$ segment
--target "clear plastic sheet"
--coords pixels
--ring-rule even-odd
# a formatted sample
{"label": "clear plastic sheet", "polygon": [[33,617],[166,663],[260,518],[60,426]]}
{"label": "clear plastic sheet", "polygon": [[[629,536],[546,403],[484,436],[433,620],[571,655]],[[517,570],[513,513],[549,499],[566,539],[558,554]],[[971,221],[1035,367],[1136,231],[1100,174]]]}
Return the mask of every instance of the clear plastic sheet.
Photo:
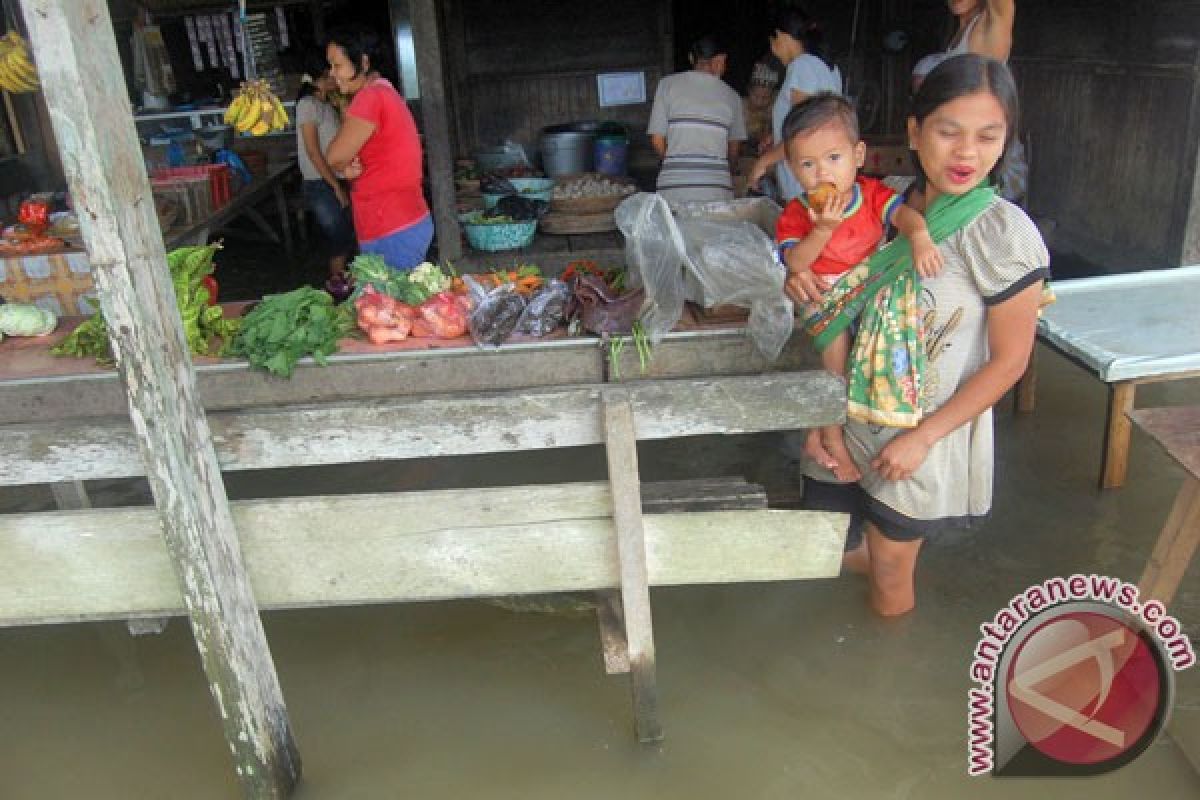
{"label": "clear plastic sheet", "polygon": [[616,221],[626,240],[626,261],[633,284],[645,286],[647,299],[641,321],[652,341],[656,342],[679,321],[685,298],[707,308],[723,305],[736,305],[750,309],[748,332],[759,353],[769,360],[776,359],[794,330],[793,305],[783,292],[786,274],[776,257],[773,229],[782,209],[770,199],[753,198],[722,202],[679,204],[672,209],[659,195],[641,193],[626,200],[616,210]]}

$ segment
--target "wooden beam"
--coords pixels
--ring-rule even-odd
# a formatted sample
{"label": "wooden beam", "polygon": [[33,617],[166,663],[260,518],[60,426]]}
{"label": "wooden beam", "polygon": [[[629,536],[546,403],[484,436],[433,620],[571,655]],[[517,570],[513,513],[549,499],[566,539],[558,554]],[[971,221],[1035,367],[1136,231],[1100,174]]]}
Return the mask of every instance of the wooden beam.
{"label": "wooden beam", "polygon": [[[555,485],[238,501],[231,506],[255,597],[263,609],[335,606],[617,588],[620,574],[610,491],[604,482]],[[186,612],[156,512],[149,507],[0,515],[0,626],[179,615]],[[652,586],[829,578],[838,575],[846,526],[845,514],[765,510],[658,514],[644,517],[647,577]]]}
{"label": "wooden beam", "polygon": [[1166,605],[1170,604],[1200,544],[1200,480],[1189,475],[1178,494],[1138,584],[1139,592],[1144,601],[1154,598]]}
{"label": "wooden beam", "polygon": [[255,798],[288,797],[300,774],[300,764],[279,685],[246,574],[206,420],[196,393],[195,380],[165,260],[163,242],[133,120],[107,5],[104,0],[29,0],[22,5],[43,89],[112,340],[138,445],[158,508],[158,518],[189,613],[197,645],[244,793]]}
{"label": "wooden beam", "polygon": [[641,508],[640,485],[636,447],[637,441],[631,397],[627,391],[610,390],[603,397],[603,415],[609,478],[612,489],[612,500],[620,578],[620,594],[634,707],[635,729],[640,742],[656,742],[664,737],[659,719],[655,650],[650,602],[645,533]]}
{"label": "wooden beam", "polygon": [[421,117],[433,205],[433,214],[440,258],[444,260],[456,260],[462,256],[462,239],[456,209],[453,144],[451,140],[437,5],[434,0],[409,0],[420,92]]}
{"label": "wooden beam", "polygon": [[[531,390],[519,395],[509,392],[440,395],[304,407],[213,413],[208,416],[219,468],[224,471],[287,467],[603,444],[605,437],[598,411],[603,385]],[[641,439],[793,429],[840,422],[843,417],[844,391],[842,383],[824,372],[636,382],[626,386]],[[108,418],[66,422],[0,426],[0,486],[133,477],[145,474],[135,435],[126,419]]]}

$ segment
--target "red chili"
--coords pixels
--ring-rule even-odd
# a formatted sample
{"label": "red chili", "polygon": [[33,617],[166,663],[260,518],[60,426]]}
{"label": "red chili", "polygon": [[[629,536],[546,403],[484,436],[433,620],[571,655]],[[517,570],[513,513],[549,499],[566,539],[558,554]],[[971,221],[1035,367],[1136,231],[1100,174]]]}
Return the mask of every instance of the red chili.
{"label": "red chili", "polygon": [[212,275],[203,276],[202,282],[202,286],[208,290],[209,299],[207,304],[210,306],[217,304],[218,290],[218,283]]}

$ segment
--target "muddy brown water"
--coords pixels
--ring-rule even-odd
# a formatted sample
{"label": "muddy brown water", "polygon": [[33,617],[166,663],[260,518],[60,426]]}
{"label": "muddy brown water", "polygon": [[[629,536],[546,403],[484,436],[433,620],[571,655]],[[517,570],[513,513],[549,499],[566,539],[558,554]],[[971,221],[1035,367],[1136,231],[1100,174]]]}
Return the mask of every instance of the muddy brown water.
{"label": "muddy brown water", "polygon": [[[1135,434],[1128,486],[1105,494],[1094,489],[1105,393],[1101,385],[1054,356],[1043,353],[1038,412],[1015,419],[1004,404],[997,417],[999,459],[996,510],[984,529],[932,539],[919,565],[918,612],[897,623],[883,623],[867,613],[861,579],[660,589],[652,592],[665,742],[649,748],[633,742],[627,679],[603,674],[594,618],[586,614],[516,613],[478,602],[450,602],[269,613],[264,621],[305,768],[299,800],[399,798],[911,798],[1200,798],[1200,778],[1191,763],[1200,740],[1163,736],[1135,762],[1113,774],[1085,780],[1001,780],[966,776],[965,723],[968,660],[981,624],[1019,590],[1053,575],[1096,571],[1136,581],[1183,474],[1145,438]],[[117,622],[0,630],[0,683],[6,687],[0,719],[0,799],[16,800],[57,798],[207,800],[240,796],[187,624],[175,619],[161,635],[132,637]],[[588,449],[342,468],[264,472],[230,479],[232,497],[597,479],[605,474],[602,452]],[[640,448],[646,480],[736,474],[783,489],[794,479],[776,436],[687,439]],[[1139,395],[1142,406],[1200,402],[1200,381],[1145,387]],[[1180,675],[1175,718],[1200,729],[1200,685],[1194,671]],[[1171,610],[1193,631],[1200,622],[1200,591],[1193,568]],[[130,481],[91,485],[99,503],[146,503],[143,487]],[[0,493],[0,512],[50,508],[49,492],[38,488]]]}

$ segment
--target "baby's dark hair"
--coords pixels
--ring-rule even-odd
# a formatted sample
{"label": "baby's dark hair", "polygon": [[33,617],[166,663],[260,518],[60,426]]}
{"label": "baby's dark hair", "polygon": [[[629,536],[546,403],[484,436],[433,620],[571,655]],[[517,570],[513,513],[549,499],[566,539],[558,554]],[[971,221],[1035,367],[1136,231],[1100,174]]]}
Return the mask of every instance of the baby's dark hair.
{"label": "baby's dark hair", "polygon": [[852,142],[858,143],[860,135],[856,111],[853,106],[845,97],[829,92],[822,92],[813,95],[791,108],[782,125],[782,138],[785,143],[790,143],[794,137],[822,127],[830,123],[836,123],[842,126]]}

